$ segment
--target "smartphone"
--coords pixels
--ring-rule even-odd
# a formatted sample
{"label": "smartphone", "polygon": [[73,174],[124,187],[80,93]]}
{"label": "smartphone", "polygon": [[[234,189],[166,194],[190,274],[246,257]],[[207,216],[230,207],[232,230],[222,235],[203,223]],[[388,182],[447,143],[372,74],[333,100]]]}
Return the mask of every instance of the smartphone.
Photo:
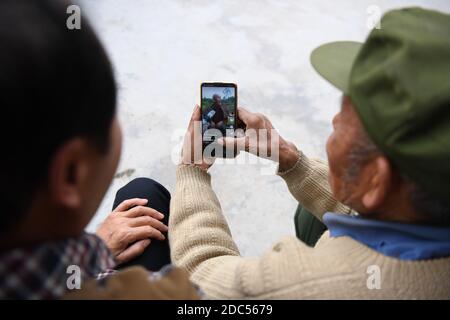
{"label": "smartphone", "polygon": [[219,137],[234,137],[237,126],[238,117],[237,110],[237,85],[233,83],[228,83],[215,82],[211,83],[201,83],[201,102],[202,124],[202,138],[203,150],[206,156],[217,157],[234,157],[233,150],[226,150],[215,142]]}

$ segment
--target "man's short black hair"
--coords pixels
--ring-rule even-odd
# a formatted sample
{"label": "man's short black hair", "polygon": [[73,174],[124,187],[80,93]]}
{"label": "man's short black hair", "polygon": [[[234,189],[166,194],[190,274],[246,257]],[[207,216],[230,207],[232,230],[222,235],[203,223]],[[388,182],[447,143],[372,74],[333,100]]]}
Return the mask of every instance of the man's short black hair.
{"label": "man's short black hair", "polygon": [[116,107],[116,87],[111,65],[99,41],[86,20],[82,18],[81,29],[69,30],[66,25],[68,2],[56,0],[0,0],[0,109],[2,122],[0,126],[1,151],[0,181],[1,195],[0,232],[4,232],[23,217],[29,206],[37,189],[45,183],[48,173],[48,166],[53,155],[63,143],[74,137],[86,137],[102,152],[107,152],[110,135],[110,130]]}

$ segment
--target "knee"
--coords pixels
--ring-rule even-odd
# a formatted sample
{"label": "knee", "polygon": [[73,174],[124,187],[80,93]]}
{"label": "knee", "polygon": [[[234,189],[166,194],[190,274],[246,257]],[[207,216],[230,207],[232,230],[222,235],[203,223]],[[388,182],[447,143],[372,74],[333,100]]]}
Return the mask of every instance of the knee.
{"label": "knee", "polygon": [[139,177],[134,179],[127,184],[118,191],[118,193],[125,191],[129,194],[130,192],[136,194],[135,198],[136,197],[143,197],[143,195],[148,195],[148,196],[156,194],[164,196],[170,199],[170,192],[162,185],[158,182],[152,179],[144,177]]}
{"label": "knee", "polygon": [[164,188],[164,187],[154,180],[149,178],[143,177],[139,177],[130,181],[127,185],[127,186],[134,187],[139,187],[139,189],[152,189],[158,187],[158,185]]}
{"label": "knee", "polygon": [[170,196],[170,194],[168,190],[162,185],[158,182],[150,178],[143,177],[139,177],[134,179],[127,184],[131,187],[140,189],[141,190],[155,191],[154,190],[162,191]]}

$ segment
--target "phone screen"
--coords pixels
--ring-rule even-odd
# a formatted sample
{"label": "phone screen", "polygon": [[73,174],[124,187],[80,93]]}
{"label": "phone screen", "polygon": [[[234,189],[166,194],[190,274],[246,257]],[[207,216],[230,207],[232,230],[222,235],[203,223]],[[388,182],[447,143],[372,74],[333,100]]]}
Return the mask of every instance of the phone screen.
{"label": "phone screen", "polygon": [[202,123],[202,133],[203,147],[205,147],[221,137],[230,136],[234,136],[237,120],[237,88],[236,84],[230,83],[203,83],[201,86],[201,101]]}

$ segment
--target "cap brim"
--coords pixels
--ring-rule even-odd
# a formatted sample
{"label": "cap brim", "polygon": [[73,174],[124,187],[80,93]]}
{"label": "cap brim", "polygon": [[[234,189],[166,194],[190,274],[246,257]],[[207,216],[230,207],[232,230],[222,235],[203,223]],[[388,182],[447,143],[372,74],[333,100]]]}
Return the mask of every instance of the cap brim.
{"label": "cap brim", "polygon": [[324,44],[312,51],[310,59],[312,65],[317,72],[328,81],[344,93],[348,93],[348,89],[350,74],[354,61],[363,43],[348,41],[340,41]]}

